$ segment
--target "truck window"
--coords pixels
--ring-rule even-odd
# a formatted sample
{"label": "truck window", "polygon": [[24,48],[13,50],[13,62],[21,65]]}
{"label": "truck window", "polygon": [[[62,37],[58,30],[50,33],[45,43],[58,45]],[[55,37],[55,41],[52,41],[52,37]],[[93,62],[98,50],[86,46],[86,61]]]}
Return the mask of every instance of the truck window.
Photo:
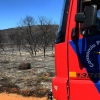
{"label": "truck window", "polygon": [[56,40],[55,42],[58,43],[64,42],[65,40],[66,26],[67,21],[68,13],[69,8],[70,0],[64,0],[64,4],[65,6],[64,7],[62,17],[63,15],[61,22],[59,26],[59,28]]}

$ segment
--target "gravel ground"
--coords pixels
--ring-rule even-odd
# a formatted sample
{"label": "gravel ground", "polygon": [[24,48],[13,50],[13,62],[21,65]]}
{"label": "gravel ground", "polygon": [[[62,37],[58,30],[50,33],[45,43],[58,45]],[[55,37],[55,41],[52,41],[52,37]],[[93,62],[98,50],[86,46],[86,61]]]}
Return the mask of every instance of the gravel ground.
{"label": "gravel ground", "polygon": [[[20,94],[24,96],[31,96],[42,97],[46,95],[48,91],[51,87],[51,82],[52,76],[53,78],[55,74],[54,65],[54,58],[52,53],[53,52],[49,50],[46,52],[46,56],[44,59],[43,55],[43,52],[41,51],[37,53],[37,56],[35,56],[31,57],[29,53],[27,51],[23,50],[21,50],[21,57],[17,49],[12,53],[10,49],[8,48],[7,47],[5,52],[1,52],[0,57],[0,88],[0,92],[15,93]],[[23,70],[19,70],[18,67],[21,62],[26,62],[31,64],[31,69]]]}

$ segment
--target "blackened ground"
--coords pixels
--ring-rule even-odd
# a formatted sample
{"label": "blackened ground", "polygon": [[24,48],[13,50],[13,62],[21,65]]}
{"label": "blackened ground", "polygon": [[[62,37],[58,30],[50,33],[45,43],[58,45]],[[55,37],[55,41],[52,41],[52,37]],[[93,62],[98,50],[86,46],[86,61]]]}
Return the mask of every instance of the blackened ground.
{"label": "blackened ground", "polygon": [[[21,50],[21,57],[18,51],[16,51],[12,54],[13,53],[9,50],[6,51],[0,54],[0,92],[15,93],[20,94],[24,96],[31,96],[42,97],[46,95],[48,91],[51,87],[51,82],[52,76],[53,78],[55,74],[54,65],[54,54],[53,56],[52,51],[47,51],[45,59],[43,56],[43,52],[42,51],[37,54],[37,56],[35,56],[31,57],[29,53],[23,50],[22,52]],[[31,68],[26,70],[19,70],[18,67],[22,62],[26,62],[31,64]]]}

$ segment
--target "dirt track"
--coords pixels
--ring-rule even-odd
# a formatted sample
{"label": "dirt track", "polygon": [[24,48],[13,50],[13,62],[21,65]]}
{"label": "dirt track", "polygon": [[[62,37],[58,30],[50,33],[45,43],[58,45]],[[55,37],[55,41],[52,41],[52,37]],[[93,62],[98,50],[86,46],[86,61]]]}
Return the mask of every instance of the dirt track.
{"label": "dirt track", "polygon": [[12,94],[1,93],[0,96],[0,100],[46,100],[46,97],[41,98],[31,97],[24,97],[20,95]]}

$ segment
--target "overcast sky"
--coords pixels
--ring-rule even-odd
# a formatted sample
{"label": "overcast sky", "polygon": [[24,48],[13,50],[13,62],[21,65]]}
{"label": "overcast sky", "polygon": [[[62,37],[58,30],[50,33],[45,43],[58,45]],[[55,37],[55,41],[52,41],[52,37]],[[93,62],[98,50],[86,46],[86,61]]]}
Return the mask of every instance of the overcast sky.
{"label": "overcast sky", "polygon": [[22,19],[25,18],[26,15],[29,15],[35,18],[36,20],[38,17],[39,16],[44,16],[48,18],[52,18],[53,20],[54,21],[59,24],[60,22],[61,15],[62,11],[63,5],[64,0],[0,0],[0,13],[1,11],[0,16],[0,29],[5,29],[10,28],[17,27],[17,23]]}

